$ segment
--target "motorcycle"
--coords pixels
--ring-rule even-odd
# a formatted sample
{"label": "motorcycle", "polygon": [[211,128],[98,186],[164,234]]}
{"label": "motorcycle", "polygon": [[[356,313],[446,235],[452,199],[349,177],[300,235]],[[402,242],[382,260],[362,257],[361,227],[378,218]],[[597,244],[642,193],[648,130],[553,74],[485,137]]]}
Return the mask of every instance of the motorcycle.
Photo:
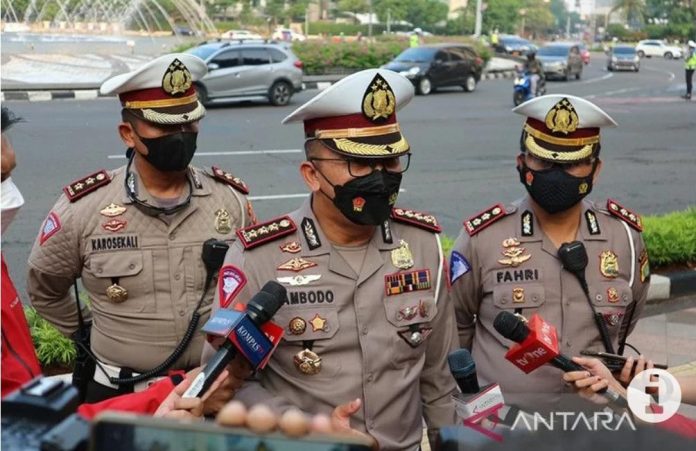
{"label": "motorcycle", "polygon": [[535,97],[543,95],[546,93],[545,83],[545,79],[543,76],[539,78],[536,89],[537,93],[531,93],[531,74],[521,70],[518,70],[514,81],[513,90],[513,100],[515,107],[522,103]]}

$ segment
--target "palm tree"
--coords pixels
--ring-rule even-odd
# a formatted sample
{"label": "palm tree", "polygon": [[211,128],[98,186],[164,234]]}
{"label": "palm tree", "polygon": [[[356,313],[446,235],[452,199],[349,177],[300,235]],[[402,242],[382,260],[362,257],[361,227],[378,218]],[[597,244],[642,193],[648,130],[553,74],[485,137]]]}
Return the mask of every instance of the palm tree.
{"label": "palm tree", "polygon": [[633,27],[641,25],[644,21],[644,17],[646,10],[645,0],[616,0],[611,11],[621,11],[624,18],[629,26]]}

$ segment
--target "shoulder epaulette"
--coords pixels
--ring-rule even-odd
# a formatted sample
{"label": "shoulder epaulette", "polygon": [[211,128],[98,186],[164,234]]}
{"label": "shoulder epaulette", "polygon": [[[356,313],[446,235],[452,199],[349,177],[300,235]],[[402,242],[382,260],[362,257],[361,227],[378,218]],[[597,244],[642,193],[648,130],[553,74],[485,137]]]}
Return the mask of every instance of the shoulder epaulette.
{"label": "shoulder epaulette", "polygon": [[471,236],[473,236],[500,219],[506,216],[506,210],[504,204],[495,204],[464,221],[463,224],[467,232]]}
{"label": "shoulder epaulette", "polygon": [[617,217],[621,219],[637,231],[642,232],[643,228],[642,223],[640,216],[622,206],[612,199],[607,199],[607,211],[612,215]]}
{"label": "shoulder epaulette", "polygon": [[257,224],[237,231],[238,236],[245,249],[251,249],[260,245],[277,239],[290,234],[296,231],[296,226],[289,216],[283,216],[269,221]]}
{"label": "shoulder epaulette", "polygon": [[68,199],[71,203],[100,188],[110,183],[111,182],[111,178],[106,170],[103,169],[97,172],[76,180],[63,188],[63,190]]}
{"label": "shoulder epaulette", "polygon": [[245,195],[249,194],[249,189],[246,183],[241,179],[228,172],[223,170],[216,166],[212,166],[212,170],[214,178],[233,187],[238,191]]}
{"label": "shoulder epaulette", "polygon": [[433,232],[438,233],[442,230],[435,216],[425,213],[409,209],[393,208],[391,214],[391,218],[395,221],[412,225]]}

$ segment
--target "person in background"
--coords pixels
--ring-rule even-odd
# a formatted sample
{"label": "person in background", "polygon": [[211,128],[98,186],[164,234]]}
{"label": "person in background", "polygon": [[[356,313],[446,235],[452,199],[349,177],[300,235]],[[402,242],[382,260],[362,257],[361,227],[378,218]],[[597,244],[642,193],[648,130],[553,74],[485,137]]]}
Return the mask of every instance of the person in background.
{"label": "person in background", "polygon": [[683,97],[687,100],[690,100],[692,95],[693,78],[694,72],[696,69],[696,42],[692,40],[688,40],[688,49],[687,53],[685,57],[685,69],[686,89],[686,93]]}

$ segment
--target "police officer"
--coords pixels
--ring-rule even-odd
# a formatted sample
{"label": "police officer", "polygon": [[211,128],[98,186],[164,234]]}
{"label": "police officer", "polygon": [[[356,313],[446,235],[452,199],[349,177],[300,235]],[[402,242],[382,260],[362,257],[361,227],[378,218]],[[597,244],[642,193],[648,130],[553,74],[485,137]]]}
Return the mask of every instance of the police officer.
{"label": "police officer", "polygon": [[301,175],[312,193],[297,211],[238,231],[239,239],[230,249],[220,275],[221,307],[245,303],[270,279],[286,285],[289,297],[273,319],[286,330],[284,338],[257,382],[245,384],[235,397],[248,404],[265,403],[281,411],[295,405],[307,413],[340,416],[354,415],[353,427],[376,438],[383,450],[417,449],[421,440],[423,416],[431,429],[454,422],[454,410],[451,395],[456,388],[445,360],[456,339],[454,314],[447,290],[438,222],[434,216],[404,208],[394,208],[402,177],[409,166],[410,148],[396,120],[396,111],[411,101],[414,89],[407,79],[389,70],[370,70],[358,72],[336,83],[285,118],[284,122],[304,122],[306,159],[300,166]]}
{"label": "police officer", "polygon": [[[32,303],[39,313],[66,335],[78,329],[78,308],[70,293],[74,280],[81,277],[92,311],[91,352],[99,360],[87,392],[87,401],[95,402],[115,395],[145,389],[153,377],[170,369],[191,369],[199,364],[203,337],[191,330],[192,340],[187,344],[185,338],[188,328],[202,325],[208,316],[214,289],[206,289],[207,270],[202,258],[202,244],[210,238],[232,242],[236,228],[252,224],[253,213],[246,197],[248,191],[243,181],[216,167],[206,171],[189,165],[195,153],[199,121],[205,113],[192,84],[208,71],[204,62],[192,54],[171,54],[157,58],[139,69],[107,80],[101,87],[101,94],[117,94],[123,107],[118,132],[127,149],[128,164],[113,171],[102,170],[80,178],[68,185],[44,221],[29,258],[28,292]],[[194,311],[201,315],[198,324],[194,324]],[[169,358],[171,365],[161,365]]]}
{"label": "police officer", "polygon": [[692,91],[692,83],[694,71],[696,71],[696,44],[693,40],[689,40],[687,45],[688,49],[687,53],[684,59],[685,61],[685,71],[686,89],[686,93],[684,97],[687,101],[691,99]]}
{"label": "police officer", "polygon": [[[493,328],[494,317],[503,310],[527,316],[537,313],[558,329],[560,352],[571,357],[586,349],[598,351],[618,351],[639,318],[646,300],[649,277],[648,258],[641,235],[642,225],[638,215],[611,199],[601,204],[586,200],[601,170],[600,149],[600,128],[616,126],[612,118],[592,103],[574,96],[558,94],[538,97],[519,106],[512,111],[527,117],[521,136],[521,152],[517,157],[517,170],[528,195],[510,205],[496,204],[467,219],[450,255],[450,277],[461,346],[472,349],[479,376],[485,382],[498,382],[507,399],[528,408],[554,405],[568,388],[561,383],[561,371],[546,365],[526,375],[503,357],[511,343]],[[589,258],[585,271],[589,300],[575,275],[563,269],[558,253],[562,243],[581,242]]]}

